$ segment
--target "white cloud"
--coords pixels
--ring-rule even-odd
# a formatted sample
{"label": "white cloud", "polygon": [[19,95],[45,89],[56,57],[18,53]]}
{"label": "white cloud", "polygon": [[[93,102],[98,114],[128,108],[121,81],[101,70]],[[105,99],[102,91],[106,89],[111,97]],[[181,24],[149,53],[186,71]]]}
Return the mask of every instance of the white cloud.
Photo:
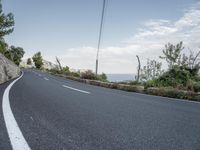
{"label": "white cloud", "polygon": [[[138,32],[126,41],[126,46],[122,47],[112,47],[112,46],[101,49],[100,54],[100,60],[99,64],[100,72],[113,73],[135,73],[137,68],[137,61],[135,56],[139,55],[144,64],[147,58],[154,59],[158,59],[158,56],[162,54],[162,50],[165,44],[169,42],[176,44],[181,41],[183,41],[186,48],[190,47],[190,48],[195,50],[200,49],[200,41],[199,43],[200,35],[200,10],[199,8],[200,4],[197,4],[195,7],[191,8],[185,12],[183,16],[178,20],[174,22],[167,20],[150,20],[146,22],[142,28],[138,29]],[[65,55],[59,56],[63,63],[73,68],[90,69],[94,70],[95,66],[96,48],[88,47],[83,47],[77,48],[68,49]],[[48,59],[53,59],[52,57]]]}

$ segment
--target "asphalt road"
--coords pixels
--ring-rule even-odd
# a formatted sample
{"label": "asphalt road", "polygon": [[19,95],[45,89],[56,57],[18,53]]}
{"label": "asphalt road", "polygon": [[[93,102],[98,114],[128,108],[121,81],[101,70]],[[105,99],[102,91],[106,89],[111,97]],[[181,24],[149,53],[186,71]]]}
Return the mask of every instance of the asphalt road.
{"label": "asphalt road", "polygon": [[[127,92],[88,85],[39,72],[31,70],[25,70],[22,78],[14,84],[10,91],[10,103],[11,109],[19,127],[25,139],[32,150],[121,150],[196,150],[200,150],[200,104],[191,102],[159,97]],[[7,150],[12,149],[3,116],[2,107],[0,107],[0,150]],[[10,82],[0,85],[0,96],[1,98],[5,89]],[[2,100],[0,103],[2,106]]]}

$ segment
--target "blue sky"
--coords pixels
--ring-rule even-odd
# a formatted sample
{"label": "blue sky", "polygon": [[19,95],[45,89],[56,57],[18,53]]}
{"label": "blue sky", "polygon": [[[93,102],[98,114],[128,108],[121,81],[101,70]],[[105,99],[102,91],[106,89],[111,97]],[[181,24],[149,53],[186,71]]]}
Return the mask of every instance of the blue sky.
{"label": "blue sky", "polygon": [[[191,35],[190,33],[194,32],[198,33],[198,27],[199,3],[195,0],[169,0],[165,1],[161,0],[107,0],[105,20],[103,31],[102,44],[102,49],[100,53],[100,72],[113,73],[133,73],[136,71],[137,67],[135,55],[139,54],[145,64],[147,57],[155,56],[151,50],[155,50],[155,54],[160,54],[161,45],[173,39],[176,39],[171,42],[177,42],[184,39],[188,47],[198,47],[197,42],[193,43],[187,41],[188,35],[196,38],[197,35]],[[24,48],[26,52],[25,57],[31,57],[36,51],[41,51],[45,59],[55,62],[55,56],[60,57],[63,65],[67,65],[76,69],[94,69],[97,43],[102,5],[102,0],[22,0],[18,1],[10,0],[2,0],[4,11],[14,13],[15,17],[15,29],[13,33],[5,38],[10,45],[20,46]],[[196,22],[197,26],[184,26],[184,29],[181,28],[185,18],[188,20],[187,15],[192,21],[196,20],[190,15],[197,15]],[[160,34],[162,30],[163,34],[161,36]]]}

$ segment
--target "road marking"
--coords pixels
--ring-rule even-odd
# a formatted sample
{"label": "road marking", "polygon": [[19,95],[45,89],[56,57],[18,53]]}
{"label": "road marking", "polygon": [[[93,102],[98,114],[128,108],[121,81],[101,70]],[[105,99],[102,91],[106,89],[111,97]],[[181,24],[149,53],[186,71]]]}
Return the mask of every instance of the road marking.
{"label": "road marking", "polygon": [[3,96],[2,106],[4,119],[7,130],[10,140],[12,147],[13,150],[30,150],[30,148],[23,135],[15,119],[10,106],[9,95],[10,90],[12,87],[18,80],[22,78],[23,74],[22,72],[22,75],[18,78],[13,81],[5,90]]}
{"label": "road marking", "polygon": [[43,78],[48,81],[49,79],[45,77]]}
{"label": "road marking", "polygon": [[63,87],[73,90],[74,90],[82,93],[89,94],[91,93],[83,90],[82,90],[71,87],[64,85],[62,85]]}

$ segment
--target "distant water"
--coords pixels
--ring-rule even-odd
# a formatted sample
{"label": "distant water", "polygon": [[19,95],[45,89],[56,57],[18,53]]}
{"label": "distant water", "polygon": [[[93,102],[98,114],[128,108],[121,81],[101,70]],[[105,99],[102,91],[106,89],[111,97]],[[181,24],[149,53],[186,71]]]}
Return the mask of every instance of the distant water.
{"label": "distant water", "polygon": [[134,80],[135,79],[135,75],[133,74],[106,74],[107,76],[108,81],[112,82],[116,82],[127,81]]}

